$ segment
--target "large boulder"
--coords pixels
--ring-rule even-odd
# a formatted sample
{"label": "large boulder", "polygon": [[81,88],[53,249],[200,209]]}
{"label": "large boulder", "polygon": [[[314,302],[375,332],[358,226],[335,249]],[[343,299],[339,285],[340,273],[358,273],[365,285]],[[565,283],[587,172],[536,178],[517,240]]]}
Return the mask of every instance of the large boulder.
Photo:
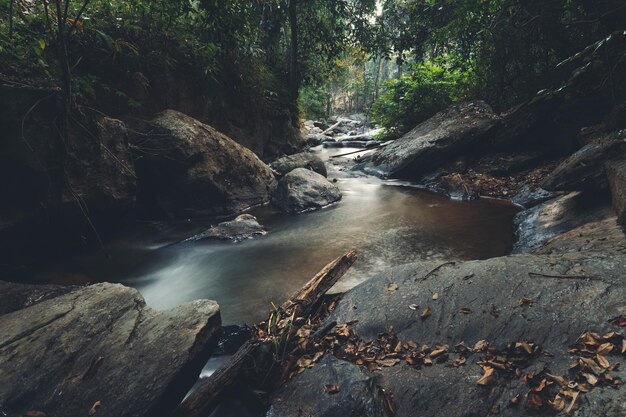
{"label": "large boulder", "polygon": [[[146,306],[142,297],[136,290],[117,284],[102,283],[66,292],[58,292],[40,301],[0,316],[0,409],[3,415],[14,417],[27,415],[40,416],[166,416],[177,405],[196,380],[208,356],[208,352],[216,340],[220,325],[219,307],[215,302],[206,300],[190,302],[168,311],[156,311]],[[14,284],[0,283],[1,294],[5,286]]]}
{"label": "large boulder", "polygon": [[327,169],[322,159],[314,153],[308,152],[304,152],[283,157],[270,164],[271,168],[278,172],[281,176],[286,174],[297,168],[304,168],[309,169],[325,177],[327,176]]}
{"label": "large boulder", "polygon": [[[132,155],[128,145],[127,129],[121,121],[107,117],[82,117],[73,125],[63,142],[54,129],[53,115],[46,115],[46,104],[32,111],[38,118],[26,121],[22,132],[19,125],[7,124],[4,132],[5,138],[0,145],[0,195],[4,196],[0,210],[0,253],[10,258],[22,256],[27,248],[31,250],[45,248],[46,253],[53,253],[54,249],[80,245],[98,240],[95,231],[103,237],[121,223],[122,218],[133,209],[137,187],[137,180]],[[22,113],[16,120],[22,120]]]}
{"label": "large boulder", "polygon": [[315,210],[326,206],[340,200],[342,196],[338,187],[331,183],[323,176],[310,170],[303,168],[297,168],[286,175],[280,180],[272,199],[272,203],[282,210],[288,213],[297,213]]}
{"label": "large boulder", "polygon": [[477,101],[453,106],[422,123],[399,139],[377,151],[365,162],[356,167],[374,175],[387,177],[414,179],[427,172],[434,169],[472,147],[498,122],[498,118],[487,104],[481,101]]}
{"label": "large boulder", "polygon": [[257,218],[249,214],[242,214],[233,220],[220,223],[208,229],[185,240],[184,242],[206,240],[229,241],[237,243],[247,239],[250,239],[267,233],[264,227],[259,224]]}
{"label": "large boulder", "polygon": [[167,213],[177,217],[182,216],[211,215],[236,213],[253,206],[267,203],[275,186],[275,179],[270,169],[251,151],[213,128],[177,111],[166,110],[155,117],[151,124],[155,128],[144,137],[138,138],[135,144],[139,158],[137,164],[144,203],[155,203]]}
{"label": "large boulder", "polygon": [[626,228],[626,160],[619,161],[613,161],[606,164],[606,171],[610,188],[612,194],[613,208],[618,216],[618,220],[621,225]]}
{"label": "large boulder", "polygon": [[588,144],[576,152],[559,165],[543,182],[542,187],[547,190],[556,191],[601,190],[607,189],[608,185],[604,166],[606,162],[620,158],[626,157],[626,140],[610,137]]}
{"label": "large boulder", "polygon": [[541,246],[551,238],[576,228],[586,223],[604,219],[613,215],[609,202],[604,199],[586,195],[579,192],[573,192],[545,202],[535,206],[530,209],[522,211],[515,216],[514,223],[516,239],[512,253],[520,253],[529,252]]}
{"label": "large boulder", "polygon": [[[363,348],[363,353],[349,352],[344,330],[330,333],[338,342],[326,357],[290,380],[273,399],[268,417],[308,415],[321,416],[423,417],[518,416],[535,415],[526,396],[533,386],[533,375],[565,375],[565,380],[574,380],[571,364],[579,357],[567,350],[585,330],[603,333],[621,330],[608,320],[625,313],[626,305],[621,289],[625,283],[626,255],[595,253],[561,254],[557,256],[517,255],[486,260],[444,264],[440,261],[421,262],[393,268],[373,277],[346,293],[323,325],[335,321],[339,326],[347,325],[359,341],[352,344],[355,350]],[[580,393],[575,407],[577,416],[586,417],[599,416],[622,417],[626,409],[626,389],[593,388],[586,394]],[[538,345],[519,366],[519,373],[492,368],[493,376],[478,384],[484,373],[479,363],[489,368],[484,348],[476,348],[473,353],[462,346],[473,347],[481,340],[485,348],[507,351],[507,345],[528,341]],[[417,352],[425,348],[425,358],[431,357],[431,365],[409,365],[403,356],[409,341],[414,342]],[[558,384],[547,388],[542,409],[550,409],[547,399],[552,400],[560,388]],[[398,346],[394,340],[389,347],[375,341],[390,334],[403,343]],[[617,350],[606,357],[611,364],[619,363],[622,355]],[[620,368],[609,372],[615,378],[624,378],[626,372]],[[381,356],[382,349],[388,354],[379,363],[369,358]],[[434,352],[439,344],[445,345],[437,357]],[[515,360],[503,352],[501,361]],[[370,349],[366,343],[374,341]]]}

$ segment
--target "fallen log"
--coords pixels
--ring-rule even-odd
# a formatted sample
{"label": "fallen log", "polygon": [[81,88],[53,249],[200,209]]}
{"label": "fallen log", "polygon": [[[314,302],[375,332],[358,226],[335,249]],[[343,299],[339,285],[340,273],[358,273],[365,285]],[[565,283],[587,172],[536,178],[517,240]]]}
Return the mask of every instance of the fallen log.
{"label": "fallen log", "polygon": [[[263,337],[256,336],[247,342],[223,365],[207,378],[201,380],[198,386],[177,408],[174,413],[174,417],[204,417],[209,416],[219,402],[226,390],[236,384],[241,378],[246,364],[258,357],[264,346],[274,345],[277,352],[285,351],[289,343],[291,334],[295,331],[294,322],[307,317],[311,314],[313,308],[333,285],[343,276],[356,260],[357,256],[355,251],[351,251],[336,259],[327,265],[298,291],[294,294],[278,309],[272,312],[266,322],[268,331]],[[273,334],[274,331],[281,331],[281,334]],[[276,344],[277,339],[280,343]]]}
{"label": "fallen log", "polygon": [[343,121],[339,121],[327,129],[322,132],[321,135],[325,135],[329,132],[336,128],[336,127],[340,126]]}

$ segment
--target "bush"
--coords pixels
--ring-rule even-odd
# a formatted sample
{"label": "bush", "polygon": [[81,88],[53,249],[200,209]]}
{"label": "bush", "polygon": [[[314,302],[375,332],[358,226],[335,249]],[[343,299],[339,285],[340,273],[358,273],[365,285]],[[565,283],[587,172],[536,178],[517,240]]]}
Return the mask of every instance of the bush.
{"label": "bush", "polygon": [[308,119],[319,119],[327,117],[327,105],[329,98],[328,93],[323,88],[310,86],[306,86],[301,88],[298,100],[298,107],[303,118]]}
{"label": "bush", "polygon": [[384,83],[384,91],[374,102],[371,109],[372,119],[390,131],[403,132],[408,130],[457,101],[466,97],[473,84],[473,74],[471,70],[452,69],[443,63],[426,62],[414,65],[410,74],[396,79],[389,80]]}

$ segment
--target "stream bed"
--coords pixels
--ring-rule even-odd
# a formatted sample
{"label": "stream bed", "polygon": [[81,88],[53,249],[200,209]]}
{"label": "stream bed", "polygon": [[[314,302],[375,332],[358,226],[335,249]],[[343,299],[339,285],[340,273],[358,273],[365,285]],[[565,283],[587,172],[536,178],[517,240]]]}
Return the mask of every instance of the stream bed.
{"label": "stream bed", "polygon": [[[265,317],[271,302],[280,303],[331,260],[353,248],[357,250],[359,259],[337,286],[336,291],[344,290],[389,267],[424,259],[482,259],[509,254],[513,241],[512,218],[517,210],[513,205],[497,200],[454,201],[416,188],[407,183],[383,180],[367,176],[355,176],[343,171],[344,164],[328,163],[330,180],[336,179],[343,194],[341,202],[316,212],[288,216],[267,205],[251,212],[268,231],[267,235],[239,243],[228,243],[205,241],[177,243],[216,222],[198,220],[175,223],[139,223],[108,244],[109,257],[97,250],[59,261],[57,267],[49,268],[37,281],[71,284],[100,281],[120,282],[140,290],[150,306],[157,308],[169,308],[186,301],[201,298],[214,299],[220,304],[223,324],[254,324]],[[326,162],[333,155],[350,152],[350,148],[317,150]]]}

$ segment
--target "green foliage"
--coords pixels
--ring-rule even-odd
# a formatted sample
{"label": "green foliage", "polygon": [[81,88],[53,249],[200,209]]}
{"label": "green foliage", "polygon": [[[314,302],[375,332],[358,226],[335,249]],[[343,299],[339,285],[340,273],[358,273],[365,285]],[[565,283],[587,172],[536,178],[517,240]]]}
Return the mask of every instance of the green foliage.
{"label": "green foliage", "polygon": [[324,88],[311,86],[306,86],[301,89],[298,101],[298,105],[301,115],[306,119],[321,119],[329,116],[327,109],[330,97]]}
{"label": "green foliage", "polygon": [[427,62],[414,65],[410,74],[386,81],[384,85],[385,90],[372,105],[371,113],[374,120],[389,130],[406,131],[453,103],[466,97],[473,86],[474,81],[472,69],[462,70],[448,67],[440,58],[439,63]]}

